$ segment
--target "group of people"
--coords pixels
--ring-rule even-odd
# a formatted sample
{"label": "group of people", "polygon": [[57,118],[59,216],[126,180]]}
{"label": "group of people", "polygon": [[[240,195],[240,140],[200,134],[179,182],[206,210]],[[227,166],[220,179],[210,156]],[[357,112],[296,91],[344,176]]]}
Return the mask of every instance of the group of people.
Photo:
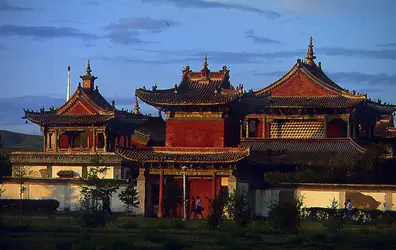
{"label": "group of people", "polygon": [[199,196],[194,197],[194,195],[191,199],[191,203],[189,217],[188,215],[187,219],[190,219],[192,214],[194,214],[194,220],[197,219],[199,214],[203,220],[204,218],[202,211],[205,209],[202,206],[202,202]]}

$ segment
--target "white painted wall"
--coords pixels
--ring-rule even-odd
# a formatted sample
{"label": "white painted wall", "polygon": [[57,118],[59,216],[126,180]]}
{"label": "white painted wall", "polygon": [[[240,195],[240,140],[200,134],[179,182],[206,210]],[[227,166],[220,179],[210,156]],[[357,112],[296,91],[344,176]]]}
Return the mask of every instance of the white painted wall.
{"label": "white painted wall", "polygon": [[[59,211],[64,211],[65,208],[70,208],[71,211],[75,211],[78,210],[79,204],[80,195],[79,186],[76,184],[64,183],[66,184],[46,184],[28,183],[23,184],[27,189],[24,194],[23,199],[54,199],[58,200],[60,204],[58,210]],[[4,186],[5,191],[2,195],[1,199],[19,199],[19,195],[20,185],[16,183],[6,183]],[[111,203],[111,210],[114,212],[124,212],[125,208],[124,204],[119,200],[118,195],[125,187],[123,186],[112,196]]]}

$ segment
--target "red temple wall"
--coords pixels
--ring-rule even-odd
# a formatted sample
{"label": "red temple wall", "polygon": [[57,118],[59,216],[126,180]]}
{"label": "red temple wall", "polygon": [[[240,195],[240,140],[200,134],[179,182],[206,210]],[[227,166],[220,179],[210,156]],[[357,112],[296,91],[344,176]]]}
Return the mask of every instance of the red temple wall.
{"label": "red temple wall", "polygon": [[265,136],[266,138],[270,138],[270,122],[266,122],[265,125],[266,126],[265,129]]}
{"label": "red temple wall", "polygon": [[94,114],[94,112],[84,105],[79,101],[77,102],[69,108],[68,109],[65,113],[68,114]]}
{"label": "red temple wall", "polygon": [[333,120],[332,122],[327,124],[327,137],[330,138],[339,138],[343,135],[341,133],[342,129],[343,124],[344,125],[342,120]]}
{"label": "red temple wall", "polygon": [[69,147],[69,140],[67,135],[65,134],[61,135],[59,137],[59,148],[64,149]]}
{"label": "red temple wall", "polygon": [[[189,215],[191,211],[191,198],[193,197],[200,196],[202,203],[202,207],[204,208],[203,212],[204,218],[207,218],[209,214],[209,209],[210,203],[208,199],[213,199],[212,194],[212,179],[187,179],[187,187],[186,198],[188,199],[187,204],[187,214]],[[174,215],[176,217],[183,217],[183,203],[178,203]],[[216,177],[216,194],[219,194],[221,187],[221,177]],[[177,178],[176,180],[180,188],[183,188],[183,182],[181,178]],[[166,211],[166,216],[169,216],[169,211]],[[190,219],[193,219],[193,214],[192,214]]]}
{"label": "red temple wall", "polygon": [[257,123],[256,132],[257,130],[256,134],[257,132],[257,137],[263,137],[263,122],[260,121]]}
{"label": "red temple wall", "polygon": [[272,96],[332,96],[337,95],[330,92],[312,81],[300,73],[293,76],[283,83],[271,90],[272,92]]}
{"label": "red temple wall", "polygon": [[166,146],[169,147],[223,147],[225,143],[225,124],[224,120],[166,120]]}
{"label": "red temple wall", "polygon": [[[93,146],[93,136],[94,135],[90,134],[88,136],[88,148],[92,148]],[[97,135],[96,137],[96,142],[97,140]]]}

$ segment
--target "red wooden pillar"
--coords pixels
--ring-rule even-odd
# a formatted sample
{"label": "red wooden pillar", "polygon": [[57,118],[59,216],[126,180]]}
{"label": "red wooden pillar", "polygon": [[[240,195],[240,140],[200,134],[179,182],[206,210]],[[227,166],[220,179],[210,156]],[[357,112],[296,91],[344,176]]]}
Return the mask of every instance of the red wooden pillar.
{"label": "red wooden pillar", "polygon": [[164,181],[163,176],[164,178],[163,173],[163,172],[161,169],[160,173],[159,188],[159,197],[158,214],[158,218],[162,218],[163,216],[163,185]]}
{"label": "red wooden pillar", "polygon": [[212,177],[212,199],[215,199],[216,197],[216,172],[213,172]]}

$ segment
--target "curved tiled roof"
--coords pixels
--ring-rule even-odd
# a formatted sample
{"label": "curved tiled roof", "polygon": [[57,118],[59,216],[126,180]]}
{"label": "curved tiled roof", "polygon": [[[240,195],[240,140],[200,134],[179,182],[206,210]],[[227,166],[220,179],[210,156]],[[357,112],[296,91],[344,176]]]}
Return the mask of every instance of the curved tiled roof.
{"label": "curved tiled roof", "polygon": [[364,99],[358,98],[349,98],[342,96],[313,96],[309,97],[303,96],[274,96],[270,98],[269,107],[278,107],[301,108],[345,108],[354,107],[360,103],[364,102]]}
{"label": "curved tiled roof", "polygon": [[183,78],[179,85],[175,85],[173,89],[157,90],[156,87],[151,90],[141,89],[136,89],[136,96],[140,98],[143,101],[151,105],[159,107],[160,106],[178,106],[201,105],[207,106],[228,104],[228,103],[242,95],[242,89],[240,88],[234,89],[229,82],[229,71],[225,65],[219,72],[210,72],[206,65],[200,72],[192,72],[188,66],[183,71]]}
{"label": "curved tiled roof", "polygon": [[25,117],[34,123],[38,124],[42,126],[47,125],[89,125],[102,123],[109,120],[114,118],[114,115],[58,115],[54,113],[48,112],[41,113],[37,112],[25,112]]}
{"label": "curved tiled roof", "polygon": [[118,148],[116,151],[120,156],[130,161],[146,163],[210,163],[228,163],[237,162],[245,158],[249,155],[249,148],[202,148],[170,147],[152,147],[148,148],[140,148],[136,149]]}
{"label": "curved tiled roof", "polygon": [[307,77],[312,81],[328,91],[330,93],[334,95],[338,95],[343,96],[347,98],[362,99],[366,99],[366,95],[355,95],[343,89],[338,85],[331,80],[322,70],[322,69],[315,64],[309,65],[302,60],[298,59],[295,65],[282,77],[271,84],[255,92],[257,96],[263,95],[267,95],[273,89],[285,82],[294,75],[298,73],[301,73]]}
{"label": "curved tiled roof", "polygon": [[244,139],[241,144],[244,147],[251,147],[251,152],[248,158],[250,161],[262,164],[277,164],[281,163],[288,164],[317,164],[319,165],[326,164],[332,160],[334,160],[336,156],[340,157],[349,162],[353,162],[365,152],[365,149],[351,139],[344,138],[326,139],[261,139]]}

